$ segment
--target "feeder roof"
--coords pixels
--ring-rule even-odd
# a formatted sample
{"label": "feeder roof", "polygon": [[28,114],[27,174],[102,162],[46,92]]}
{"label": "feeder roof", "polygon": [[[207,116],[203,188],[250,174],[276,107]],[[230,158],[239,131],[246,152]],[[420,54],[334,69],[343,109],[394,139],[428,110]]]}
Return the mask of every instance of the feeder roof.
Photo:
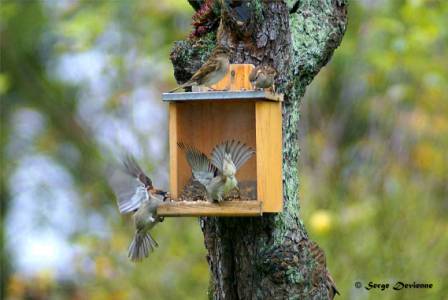
{"label": "feeder roof", "polygon": [[171,102],[182,101],[197,101],[226,100],[261,101],[272,101],[276,102],[283,101],[283,94],[274,94],[270,92],[266,91],[208,91],[206,92],[191,92],[169,93],[163,93],[162,98],[163,101]]}

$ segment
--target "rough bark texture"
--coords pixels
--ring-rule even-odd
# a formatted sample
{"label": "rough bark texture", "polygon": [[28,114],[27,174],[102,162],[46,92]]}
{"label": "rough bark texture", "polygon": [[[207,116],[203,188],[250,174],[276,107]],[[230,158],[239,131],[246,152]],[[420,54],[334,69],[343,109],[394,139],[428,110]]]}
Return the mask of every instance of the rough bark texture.
{"label": "rough bark texture", "polygon": [[[346,0],[331,0],[269,1],[255,0],[247,1],[221,0],[218,4],[221,10],[221,24],[217,32],[206,32],[199,38],[176,42],[171,57],[175,71],[176,79],[180,82],[186,81],[200,66],[217,43],[227,45],[233,52],[231,63],[271,64],[281,73],[276,80],[277,91],[286,95],[283,107],[283,168],[284,212],[280,214],[265,215],[258,218],[202,218],[200,222],[204,234],[211,274],[210,297],[214,299],[324,299],[331,298],[331,291],[328,287],[328,279],[325,268],[320,267],[308,246],[308,237],[299,215],[298,189],[299,185],[298,168],[299,146],[298,134],[299,104],[307,86],[318,72],[329,60],[334,50],[340,43],[345,31],[347,21]],[[188,0],[196,10],[208,0]]]}

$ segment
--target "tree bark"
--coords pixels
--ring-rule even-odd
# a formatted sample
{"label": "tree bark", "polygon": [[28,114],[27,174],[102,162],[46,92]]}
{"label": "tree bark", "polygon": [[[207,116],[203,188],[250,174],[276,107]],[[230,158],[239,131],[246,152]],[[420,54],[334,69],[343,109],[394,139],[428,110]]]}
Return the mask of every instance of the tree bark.
{"label": "tree bark", "polygon": [[283,106],[283,184],[284,212],[279,214],[266,214],[262,217],[252,218],[221,218],[209,217],[201,218],[200,223],[204,235],[211,275],[210,299],[325,299],[334,297],[325,265],[313,253],[313,248],[299,215],[298,189],[299,185],[298,168],[299,146],[298,134],[299,106],[306,87],[331,57],[333,52],[339,45],[345,32],[347,20],[347,0],[304,0],[288,1],[274,0],[270,1],[256,0],[245,1],[231,0],[188,0],[197,11],[195,18],[200,19],[203,24],[213,24],[212,20],[203,20],[207,18],[221,19],[219,27],[208,26],[208,32],[198,31],[202,34],[176,43],[171,56],[177,81],[184,82],[200,67],[216,44],[227,45],[232,51],[231,63],[270,64],[280,72],[276,82],[277,91],[285,95]]}

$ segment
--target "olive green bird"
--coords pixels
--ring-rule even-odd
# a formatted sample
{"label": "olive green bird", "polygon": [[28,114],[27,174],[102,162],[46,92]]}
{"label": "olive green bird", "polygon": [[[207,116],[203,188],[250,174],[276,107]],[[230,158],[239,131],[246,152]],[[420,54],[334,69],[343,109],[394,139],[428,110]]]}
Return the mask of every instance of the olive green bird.
{"label": "olive green bird", "polygon": [[187,161],[192,170],[193,179],[197,181],[203,185],[207,192],[207,201],[223,201],[228,194],[234,189],[238,189],[238,183],[236,174],[243,164],[249,160],[255,152],[253,149],[239,141],[232,140],[221,143],[214,148],[211,154],[211,159],[194,147],[179,142],[178,147],[185,152]]}

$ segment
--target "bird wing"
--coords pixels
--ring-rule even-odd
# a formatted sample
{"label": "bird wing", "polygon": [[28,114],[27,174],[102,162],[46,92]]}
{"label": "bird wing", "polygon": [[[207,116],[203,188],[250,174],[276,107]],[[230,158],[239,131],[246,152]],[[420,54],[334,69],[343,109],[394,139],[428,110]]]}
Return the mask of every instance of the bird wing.
{"label": "bird wing", "polygon": [[191,83],[196,83],[197,85],[201,85],[204,81],[204,79],[215,71],[220,68],[221,64],[222,63],[218,60],[212,57],[210,57],[207,62],[202,65],[193,75],[189,81]]}
{"label": "bird wing", "polygon": [[206,77],[214,71],[220,67],[220,63],[217,59],[210,58],[209,60],[196,71],[188,81],[173,89],[168,92],[171,93],[182,88],[188,87],[191,86],[200,85],[204,82]]}
{"label": "bird wing", "polygon": [[143,201],[148,200],[149,196],[146,188],[143,183],[138,180],[138,179],[117,168],[109,178],[109,183],[117,198],[117,203],[120,213],[123,214],[132,212],[138,209]]}
{"label": "bird wing", "polygon": [[109,183],[117,198],[117,203],[120,213],[124,214],[132,212],[138,209],[143,201],[149,200],[148,190],[153,189],[152,180],[144,173],[134,157],[129,154],[124,154],[122,161],[122,167],[115,170],[109,179]]}
{"label": "bird wing", "polygon": [[136,178],[137,179],[147,188],[151,189],[153,188],[152,181],[142,170],[141,168],[136,161],[136,159],[130,154],[126,154],[122,160],[122,161],[124,168],[124,172],[131,176]]}
{"label": "bird wing", "polygon": [[222,172],[223,167],[224,155],[225,153],[229,153],[236,168],[237,171],[255,152],[253,149],[239,141],[231,140],[233,141],[226,141],[216,146],[213,150],[211,156],[211,162],[218,170]]}
{"label": "bird wing", "polygon": [[191,167],[194,179],[198,180],[203,186],[207,185],[214,176],[216,172],[216,169],[211,163],[207,156],[194,147],[189,145],[185,145],[183,142],[178,143],[178,147],[185,152],[186,158],[188,163]]}

